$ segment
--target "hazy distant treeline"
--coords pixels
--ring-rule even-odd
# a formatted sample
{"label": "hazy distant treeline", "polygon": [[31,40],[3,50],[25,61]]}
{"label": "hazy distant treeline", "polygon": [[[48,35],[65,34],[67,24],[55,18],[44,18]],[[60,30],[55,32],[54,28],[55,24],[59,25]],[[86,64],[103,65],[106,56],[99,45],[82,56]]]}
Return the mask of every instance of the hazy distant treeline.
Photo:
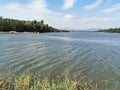
{"label": "hazy distant treeline", "polygon": [[120,33],[120,28],[110,28],[110,29],[98,30],[98,32],[107,32],[116,33]]}
{"label": "hazy distant treeline", "polygon": [[45,25],[43,20],[39,21],[34,20],[32,21],[18,20],[13,19],[5,18],[0,17],[0,31],[3,32],[15,31],[18,32],[41,32],[39,33],[46,32],[54,32],[67,31],[65,30],[60,30],[52,27],[47,24],[46,23]]}

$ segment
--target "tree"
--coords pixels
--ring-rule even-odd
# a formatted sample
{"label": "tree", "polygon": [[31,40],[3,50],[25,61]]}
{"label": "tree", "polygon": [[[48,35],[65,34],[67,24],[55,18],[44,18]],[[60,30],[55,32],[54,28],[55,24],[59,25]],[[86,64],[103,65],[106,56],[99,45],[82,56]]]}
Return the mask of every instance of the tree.
{"label": "tree", "polygon": [[44,22],[45,21],[41,20],[41,24],[44,24]]}
{"label": "tree", "polygon": [[9,18],[5,19],[1,17],[0,18],[0,31],[6,31],[6,32],[10,31],[25,32],[25,31],[30,32],[57,32],[61,31],[57,29],[52,27],[47,24],[46,23],[45,25],[43,20],[39,21],[34,20],[32,21],[19,20],[11,19],[7,19]]}

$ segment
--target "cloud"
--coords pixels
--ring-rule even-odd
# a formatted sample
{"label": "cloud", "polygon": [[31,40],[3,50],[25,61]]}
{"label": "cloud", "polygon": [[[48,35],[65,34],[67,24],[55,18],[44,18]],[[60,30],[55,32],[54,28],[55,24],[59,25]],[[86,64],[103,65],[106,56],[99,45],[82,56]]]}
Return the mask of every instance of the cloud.
{"label": "cloud", "polygon": [[102,13],[106,13],[107,14],[112,13],[116,11],[120,10],[120,4],[117,4],[113,6],[112,7],[101,10]]}
{"label": "cloud", "polygon": [[84,6],[84,9],[87,10],[91,10],[98,7],[103,1],[104,0],[96,0],[95,2],[89,5]]}
{"label": "cloud", "polygon": [[74,16],[69,14],[68,14],[64,16],[66,17],[65,18],[71,19],[69,18],[74,18]]}
{"label": "cloud", "polygon": [[35,17],[40,17],[40,19],[42,19],[44,15],[45,14],[54,13],[52,12],[51,11],[47,9],[47,6],[45,0],[32,0],[32,1],[25,4],[21,3],[13,3],[15,2],[4,5],[1,5],[0,8],[2,8],[5,10],[0,9],[1,13],[2,16],[15,18],[22,19],[39,19]]}
{"label": "cloud", "polygon": [[8,18],[12,18],[24,20],[35,20],[39,21],[40,20],[44,20],[45,22],[46,23],[56,28],[65,29],[65,28],[74,29],[80,29],[97,28],[101,28],[105,26],[107,27],[109,25],[105,25],[108,24],[108,20],[112,20],[111,19],[104,17],[89,17],[89,16],[86,18],[77,17],[73,15],[67,13],[63,13],[57,12],[50,10],[47,6],[46,0],[31,0],[27,3],[18,3],[20,2],[14,3],[15,2],[6,4],[3,5],[0,5],[0,16],[2,16]]}
{"label": "cloud", "polygon": [[[67,26],[70,22],[69,23],[69,19],[72,19],[74,16],[70,14],[66,14],[52,11],[53,10],[48,9],[47,5],[46,0],[32,0],[27,3],[17,3],[19,2],[15,3],[16,2],[6,4],[4,5],[0,5],[0,16],[2,16],[8,18],[12,18],[24,20],[43,20],[50,25],[57,28],[62,28],[67,27]],[[65,24],[66,22],[67,24],[67,25]]]}
{"label": "cloud", "polygon": [[73,7],[77,0],[64,0],[63,10],[64,9],[68,9]]}

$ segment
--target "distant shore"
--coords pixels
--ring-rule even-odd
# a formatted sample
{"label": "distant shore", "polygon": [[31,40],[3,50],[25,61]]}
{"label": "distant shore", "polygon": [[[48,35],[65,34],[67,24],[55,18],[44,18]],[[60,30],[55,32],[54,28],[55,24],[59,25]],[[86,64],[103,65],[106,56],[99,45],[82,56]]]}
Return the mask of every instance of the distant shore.
{"label": "distant shore", "polygon": [[106,29],[95,31],[97,32],[101,32],[114,33],[120,33],[120,28],[109,28],[111,29]]}

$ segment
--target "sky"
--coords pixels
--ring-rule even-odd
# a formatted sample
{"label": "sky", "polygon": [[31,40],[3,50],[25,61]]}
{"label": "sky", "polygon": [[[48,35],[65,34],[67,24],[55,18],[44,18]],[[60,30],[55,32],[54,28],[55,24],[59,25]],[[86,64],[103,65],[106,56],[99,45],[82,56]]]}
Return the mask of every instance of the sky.
{"label": "sky", "polygon": [[44,22],[56,28],[61,29],[81,30],[95,29],[100,28],[116,28],[120,27],[120,0],[0,0],[0,16],[4,17],[5,18],[10,18],[24,20],[38,20],[36,21],[44,20]]}

